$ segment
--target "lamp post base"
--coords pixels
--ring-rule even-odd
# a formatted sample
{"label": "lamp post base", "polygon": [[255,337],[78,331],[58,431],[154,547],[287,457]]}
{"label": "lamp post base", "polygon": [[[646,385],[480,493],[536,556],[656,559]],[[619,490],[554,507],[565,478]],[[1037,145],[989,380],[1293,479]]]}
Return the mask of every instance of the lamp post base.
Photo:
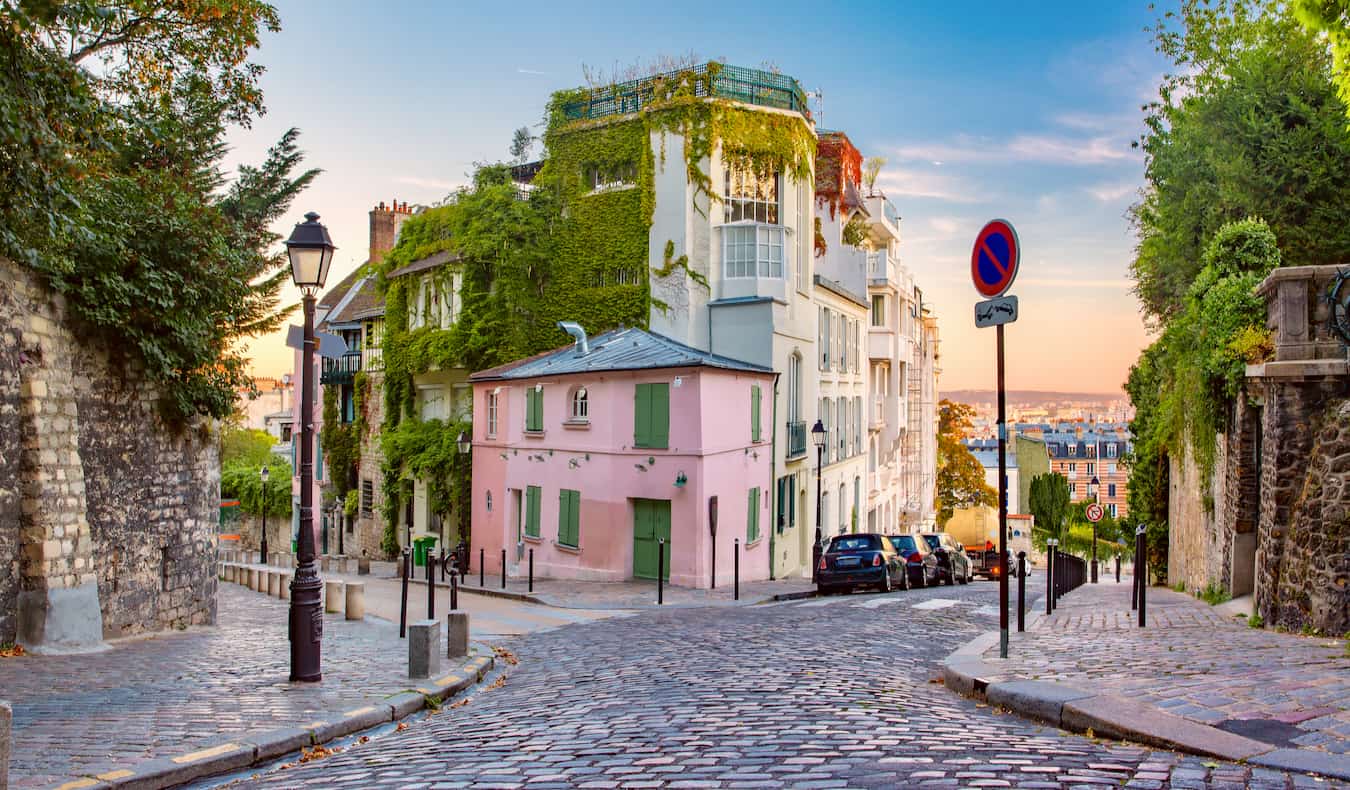
{"label": "lamp post base", "polygon": [[317,573],[314,563],[312,559],[298,567],[291,584],[291,603],[289,615],[289,635],[291,651],[291,669],[290,682],[318,682],[322,681],[320,645],[323,633],[322,582]]}

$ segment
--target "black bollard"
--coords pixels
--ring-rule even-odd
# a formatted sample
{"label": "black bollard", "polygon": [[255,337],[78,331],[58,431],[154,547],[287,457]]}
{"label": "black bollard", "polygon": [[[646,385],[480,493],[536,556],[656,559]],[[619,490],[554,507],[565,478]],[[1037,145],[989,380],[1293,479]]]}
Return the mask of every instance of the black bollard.
{"label": "black bollard", "polygon": [[1144,531],[1140,526],[1137,536],[1137,546],[1138,562],[1140,570],[1138,605],[1138,626],[1142,628],[1146,627],[1146,602],[1147,580],[1147,560]]}
{"label": "black bollard", "polygon": [[1140,573],[1139,575],[1139,539],[1136,534],[1134,557],[1132,565],[1132,582],[1131,605],[1131,610],[1137,610],[1138,606]]}
{"label": "black bollard", "polygon": [[1017,556],[1018,562],[1018,594],[1017,631],[1022,633],[1025,629],[1025,597],[1026,575],[1026,551],[1019,551]]}
{"label": "black bollard", "polygon": [[1046,559],[1046,615],[1052,614],[1053,610],[1053,601],[1054,547],[1048,545]]}
{"label": "black bollard", "polygon": [[426,557],[426,579],[428,591],[427,596],[427,620],[435,620],[435,605],[434,601],[435,589],[435,559],[433,553],[428,551]]}
{"label": "black bollard", "polygon": [[665,567],[665,562],[664,539],[658,537],[658,605],[663,605],[663,583]]}
{"label": "black bollard", "polygon": [[400,621],[400,628],[399,632],[400,638],[406,638],[407,607],[408,589],[411,566],[411,555],[408,549],[404,548],[402,556],[401,569],[401,598]]}
{"label": "black bollard", "polygon": [[501,552],[501,587],[504,591],[507,587],[507,552],[504,547]]}
{"label": "black bollard", "polygon": [[733,587],[734,594],[733,599],[739,601],[739,553],[740,549],[739,538],[736,538],[734,542]]}
{"label": "black bollard", "polygon": [[480,588],[485,587],[484,575],[485,571],[485,549],[480,548]]}
{"label": "black bollard", "polygon": [[443,546],[441,549],[440,557],[441,581],[445,581],[447,572],[447,554],[445,549]]}
{"label": "black bollard", "polygon": [[529,549],[528,586],[528,592],[533,593],[534,569],[534,551],[532,547]]}
{"label": "black bollard", "polygon": [[1119,553],[1117,553],[1114,558],[1115,566],[1115,579],[1116,583],[1120,583],[1121,577],[1121,563]]}
{"label": "black bollard", "polygon": [[452,611],[458,610],[458,598],[459,576],[458,569],[456,568],[451,570],[450,574],[451,596],[450,605]]}

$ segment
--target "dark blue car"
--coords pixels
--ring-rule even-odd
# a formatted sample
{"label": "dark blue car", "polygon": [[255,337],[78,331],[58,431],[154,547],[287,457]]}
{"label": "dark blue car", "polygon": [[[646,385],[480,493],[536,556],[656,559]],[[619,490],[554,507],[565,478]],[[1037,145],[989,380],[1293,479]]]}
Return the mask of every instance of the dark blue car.
{"label": "dark blue car", "polygon": [[908,588],[908,575],[904,561],[889,540],[878,534],[863,533],[834,536],[821,557],[817,570],[817,586],[820,594],[849,591],[862,587],[871,587],[888,592],[896,587]]}

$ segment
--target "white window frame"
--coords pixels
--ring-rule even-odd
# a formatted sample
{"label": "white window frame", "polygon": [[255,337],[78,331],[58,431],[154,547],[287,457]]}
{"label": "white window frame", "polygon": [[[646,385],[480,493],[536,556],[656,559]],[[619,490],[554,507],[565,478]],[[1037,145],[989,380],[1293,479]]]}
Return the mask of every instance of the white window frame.
{"label": "white window frame", "polygon": [[1106,443],[1106,456],[1109,458],[1117,458],[1117,447],[1114,442]]}
{"label": "white window frame", "polygon": [[822,308],[820,320],[822,325],[820,347],[821,351],[820,370],[825,371],[830,370],[830,362],[832,354],[831,338],[832,316],[832,311],[827,307]]}
{"label": "white window frame", "polygon": [[495,437],[497,434],[498,420],[498,402],[499,392],[494,390],[487,393],[487,437]]}
{"label": "white window frame", "polygon": [[722,225],[722,265],[724,279],[748,279],[752,278],[783,279],[789,255],[788,236],[784,227],[780,225],[747,222]]}
{"label": "white window frame", "polygon": [[782,205],[781,196],[782,180],[778,172],[765,176],[749,169],[729,166],[724,171],[723,203],[724,207],[724,223],[750,222],[781,226]]}
{"label": "white window frame", "polygon": [[787,405],[787,422],[792,423],[799,422],[801,418],[801,406],[800,401],[801,389],[801,376],[802,358],[800,354],[794,351],[789,358],[788,368]]}
{"label": "white window frame", "polygon": [[570,422],[582,423],[589,422],[589,393],[585,386],[581,386],[574,389],[569,400],[570,404],[569,408]]}
{"label": "white window frame", "polygon": [[885,325],[886,299],[884,294],[873,294],[871,302],[871,326],[884,329]]}

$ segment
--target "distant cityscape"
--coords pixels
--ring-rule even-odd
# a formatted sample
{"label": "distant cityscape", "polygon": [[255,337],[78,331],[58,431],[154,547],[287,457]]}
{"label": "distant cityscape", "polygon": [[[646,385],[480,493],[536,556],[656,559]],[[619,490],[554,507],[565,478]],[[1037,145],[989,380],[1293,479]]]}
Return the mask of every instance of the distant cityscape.
{"label": "distant cityscape", "polygon": [[[1067,481],[1071,502],[1096,501],[1114,517],[1127,517],[1128,471],[1124,462],[1130,451],[1129,421],[1135,416],[1131,403],[1121,394],[1072,393],[1010,390],[1005,397],[1010,434],[1007,450],[1009,481],[1009,513],[1026,513],[1030,482],[1038,474],[1058,473]],[[970,429],[965,432],[964,442],[984,467],[986,480],[993,487],[998,480],[996,393],[992,391],[960,390],[943,393],[942,398],[971,405],[975,412]]]}

